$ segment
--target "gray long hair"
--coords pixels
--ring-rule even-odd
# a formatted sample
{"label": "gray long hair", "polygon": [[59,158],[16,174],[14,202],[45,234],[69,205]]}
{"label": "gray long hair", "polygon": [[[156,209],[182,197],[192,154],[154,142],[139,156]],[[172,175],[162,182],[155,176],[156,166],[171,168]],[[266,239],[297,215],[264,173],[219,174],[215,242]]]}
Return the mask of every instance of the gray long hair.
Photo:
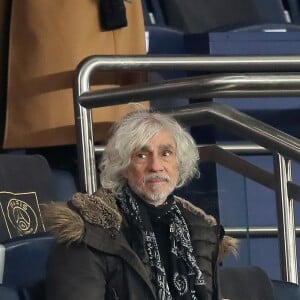
{"label": "gray long hair", "polygon": [[127,115],[116,124],[113,129],[111,138],[109,140],[100,163],[100,180],[102,187],[109,189],[114,193],[118,194],[126,183],[126,180],[122,174],[130,164],[132,153],[143,148],[153,136],[162,129],[168,130],[174,139],[176,147],[176,155],[178,163],[178,171],[179,175],[176,187],[180,187],[195,176],[199,174],[197,162],[199,158],[198,150],[194,141],[190,134],[178,124],[176,120],[164,114],[142,110],[138,110]]}

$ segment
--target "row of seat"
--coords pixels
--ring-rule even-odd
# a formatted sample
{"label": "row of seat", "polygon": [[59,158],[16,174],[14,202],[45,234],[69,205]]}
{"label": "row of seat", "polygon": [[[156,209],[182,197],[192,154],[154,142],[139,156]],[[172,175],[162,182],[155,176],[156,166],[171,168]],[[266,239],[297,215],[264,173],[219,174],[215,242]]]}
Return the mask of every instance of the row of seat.
{"label": "row of seat", "polygon": [[[31,235],[13,239],[0,245],[0,260],[4,261],[4,268],[0,269],[0,295],[0,299],[11,300],[44,300],[44,294],[47,260],[50,252],[54,244],[53,238],[48,233],[44,234]],[[228,299],[255,299],[272,300],[274,295],[276,300],[300,300],[300,289],[298,285],[277,280],[271,281],[263,270],[257,267],[250,266],[236,268],[230,267],[220,267],[220,288],[222,292],[222,297]],[[244,295],[247,290],[247,296]]]}
{"label": "row of seat", "polygon": [[168,26],[179,29],[185,32],[208,32],[217,28],[231,26],[240,27],[246,24],[271,23],[283,23],[300,24],[300,9],[298,0],[246,0],[242,1],[236,0],[229,0],[225,2],[217,0],[206,1],[204,0],[189,0],[185,1],[175,0],[171,2],[167,0],[142,0],[145,23],[148,27],[149,25],[164,26]]}

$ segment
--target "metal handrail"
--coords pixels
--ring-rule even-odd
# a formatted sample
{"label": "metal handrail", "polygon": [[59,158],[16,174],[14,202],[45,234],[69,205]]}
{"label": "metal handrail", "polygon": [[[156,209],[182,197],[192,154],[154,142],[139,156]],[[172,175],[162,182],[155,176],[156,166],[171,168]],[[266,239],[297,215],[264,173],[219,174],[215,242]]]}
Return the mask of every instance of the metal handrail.
{"label": "metal handrail", "polygon": [[[235,227],[226,227],[225,230],[226,234],[228,234],[235,237],[242,238],[248,237],[248,236],[260,238],[268,238],[277,237],[278,235],[278,228],[274,226],[254,226],[248,227],[242,226],[239,226]],[[298,226],[295,228],[297,236],[300,236],[300,227]]]}
{"label": "metal handrail", "polygon": [[222,104],[210,102],[208,103],[207,102],[186,106],[171,110],[164,110],[182,122],[190,124],[190,125],[213,124],[229,130],[242,137],[250,140],[274,152],[279,152],[283,155],[299,162],[300,162],[300,140],[250,116]]}
{"label": "metal handrail", "polygon": [[88,83],[91,75],[95,70],[110,71],[115,70],[119,71],[134,70],[150,71],[165,70],[189,70],[211,72],[267,72],[271,71],[284,72],[300,71],[300,55],[246,55],[213,55],[215,56],[207,55],[196,56],[192,55],[170,55],[166,56],[158,55],[99,55],[95,55],[83,59],[78,66],[77,70],[84,76],[83,81]]}
{"label": "metal handrail", "polygon": [[263,96],[296,96],[300,94],[300,74],[296,73],[239,73],[237,74],[229,73],[223,74],[214,74],[175,79],[149,83],[126,86],[115,88],[91,91],[87,94],[82,94],[79,100],[81,104],[87,108],[92,108],[104,106],[138,101],[142,98],[147,99],[164,99],[167,97],[196,97],[201,98],[224,97],[246,97],[250,96],[254,97]]}
{"label": "metal handrail", "polygon": [[[270,151],[263,147],[253,143],[221,143],[223,144],[218,143],[218,147],[219,147],[225,150],[230,151],[236,154],[246,154],[250,155],[257,154],[270,154]],[[95,153],[100,155],[100,154],[104,152],[106,146],[102,145],[95,145],[94,150],[95,148]],[[203,147],[210,146],[210,144],[199,144],[198,143],[197,148]]]}
{"label": "metal handrail", "polygon": [[[94,56],[85,60],[78,66],[74,89],[75,118],[77,133],[78,156],[81,180],[84,184],[83,189],[90,194],[97,189],[97,182],[91,108],[108,105],[119,104],[130,101],[137,101],[147,98],[196,95],[200,97],[217,96],[228,97],[270,95],[287,95],[300,96],[300,56],[188,56],[159,57],[143,56]],[[201,115],[201,123],[220,123],[225,127],[246,138],[253,141],[278,155],[278,180],[282,189],[277,189],[278,203],[278,210],[280,214],[279,231],[281,238],[282,269],[284,280],[298,282],[298,276],[294,250],[289,250],[289,246],[295,243],[295,229],[292,220],[294,213],[290,204],[287,210],[283,204],[290,203],[287,193],[289,177],[284,174],[288,171],[281,156],[300,161],[300,141],[274,128],[236,111],[214,103],[195,106],[172,111],[171,114],[183,121],[198,123]],[[97,71],[116,70],[120,71],[137,70],[195,70],[203,72],[219,72],[219,73],[159,83],[130,86],[110,90],[90,91],[90,80],[93,73]],[[225,74],[220,72],[254,72],[282,72],[275,74],[255,74],[251,73],[243,74]]]}
{"label": "metal handrail", "polygon": [[[274,174],[255,165],[241,158],[237,155],[230,152],[216,145],[210,145],[206,146],[203,146],[199,148],[200,157],[201,161],[211,161],[219,164],[238,173],[263,185],[273,190],[276,188],[277,181]],[[290,181],[288,184],[289,193],[289,197],[297,201],[300,201],[300,186]]]}

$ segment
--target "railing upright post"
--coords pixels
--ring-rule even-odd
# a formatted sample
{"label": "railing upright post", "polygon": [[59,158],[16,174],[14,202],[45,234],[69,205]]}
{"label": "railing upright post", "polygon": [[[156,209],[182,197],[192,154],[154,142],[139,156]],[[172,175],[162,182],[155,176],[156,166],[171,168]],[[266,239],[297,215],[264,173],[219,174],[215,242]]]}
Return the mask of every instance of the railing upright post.
{"label": "railing upright post", "polygon": [[84,92],[88,92],[90,88],[89,83],[91,72],[93,69],[93,65],[89,65],[77,71],[78,73],[75,79],[73,92],[74,100],[74,107],[75,119],[77,142],[77,153],[78,165],[80,180],[80,190],[86,193],[91,194],[95,192],[97,188],[96,159],[95,157],[94,144],[93,124],[92,115],[92,110],[85,107],[80,103],[80,97]]}
{"label": "railing upright post", "polygon": [[294,217],[294,212],[293,199],[289,199],[287,182],[291,180],[291,161],[286,159],[280,154],[276,153],[273,157],[274,161],[274,172],[276,180],[277,216],[278,214],[278,226],[281,262],[281,266],[282,280],[295,283],[298,283],[297,258],[296,251],[296,235]]}

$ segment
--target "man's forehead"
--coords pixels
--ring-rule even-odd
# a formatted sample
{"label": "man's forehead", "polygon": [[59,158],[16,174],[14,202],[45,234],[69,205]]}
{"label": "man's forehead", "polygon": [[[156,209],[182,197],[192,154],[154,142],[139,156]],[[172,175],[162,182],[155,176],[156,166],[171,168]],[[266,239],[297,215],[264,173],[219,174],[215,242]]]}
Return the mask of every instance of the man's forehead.
{"label": "man's forehead", "polygon": [[176,144],[175,140],[169,130],[163,128],[158,131],[154,133],[151,137],[142,141],[136,145],[135,151],[138,151],[142,149],[148,149],[148,150],[153,148],[169,148],[176,149]]}
{"label": "man's forehead", "polygon": [[154,148],[163,149],[171,149],[175,150],[175,148],[176,148],[174,143],[161,143],[153,145],[154,144],[148,143],[140,148],[142,149],[140,150],[153,150]]}

